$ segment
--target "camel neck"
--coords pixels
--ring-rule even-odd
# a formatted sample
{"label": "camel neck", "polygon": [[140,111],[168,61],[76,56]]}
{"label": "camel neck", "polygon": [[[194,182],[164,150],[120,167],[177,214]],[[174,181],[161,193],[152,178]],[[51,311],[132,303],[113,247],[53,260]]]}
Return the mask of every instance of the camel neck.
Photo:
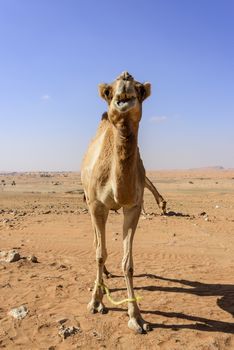
{"label": "camel neck", "polygon": [[138,132],[134,132],[128,125],[124,127],[118,128],[115,127],[114,134],[114,156],[113,167],[112,169],[114,173],[116,194],[116,198],[122,205],[131,203],[135,197],[136,189],[137,166],[138,154],[137,140],[138,138]]}
{"label": "camel neck", "polygon": [[131,162],[135,156],[137,151],[138,133],[138,127],[132,127],[134,126],[126,123],[124,124],[118,125],[114,127],[114,141],[115,155],[116,159],[120,162]]}

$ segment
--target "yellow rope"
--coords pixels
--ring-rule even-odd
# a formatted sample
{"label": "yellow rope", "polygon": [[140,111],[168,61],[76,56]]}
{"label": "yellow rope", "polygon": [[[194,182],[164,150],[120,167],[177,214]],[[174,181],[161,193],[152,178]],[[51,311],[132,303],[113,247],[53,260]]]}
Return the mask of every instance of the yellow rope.
{"label": "yellow rope", "polygon": [[128,298],[118,301],[113,300],[113,299],[110,294],[110,292],[107,286],[103,283],[102,284],[98,284],[98,287],[100,287],[104,289],[106,293],[108,300],[114,305],[118,305],[122,304],[126,302],[134,302],[134,301],[138,302],[143,299],[141,298],[143,297],[137,296],[134,298]]}

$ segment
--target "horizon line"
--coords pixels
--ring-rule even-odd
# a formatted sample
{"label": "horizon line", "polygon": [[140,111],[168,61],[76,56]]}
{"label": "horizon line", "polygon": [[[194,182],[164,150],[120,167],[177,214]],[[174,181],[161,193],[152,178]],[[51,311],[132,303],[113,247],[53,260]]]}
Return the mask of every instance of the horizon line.
{"label": "horizon line", "polygon": [[[226,168],[222,166],[201,166],[203,167],[175,168],[168,168],[150,169],[146,169],[145,168],[146,172],[172,171],[185,171],[204,170],[216,170],[223,171],[221,170],[228,171],[226,170],[233,171],[234,171],[234,167],[226,167]],[[21,173],[79,173],[82,171],[79,169],[76,170],[20,170],[4,171],[0,171],[0,175],[20,174]]]}

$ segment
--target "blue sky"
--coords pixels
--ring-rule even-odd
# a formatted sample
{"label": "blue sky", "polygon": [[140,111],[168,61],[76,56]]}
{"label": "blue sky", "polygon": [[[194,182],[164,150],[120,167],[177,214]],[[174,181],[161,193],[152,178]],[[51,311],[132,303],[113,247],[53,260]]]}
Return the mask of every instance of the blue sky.
{"label": "blue sky", "polygon": [[122,71],[127,70],[139,81],[150,81],[152,85],[152,95],[144,104],[139,139],[142,158],[147,169],[187,168],[219,165],[234,167],[234,0],[121,0],[117,1],[95,0],[0,0],[0,171],[65,170],[79,170],[83,155],[91,138],[94,134],[102,114],[106,109],[105,102],[98,97],[97,86],[100,82],[112,82]]}

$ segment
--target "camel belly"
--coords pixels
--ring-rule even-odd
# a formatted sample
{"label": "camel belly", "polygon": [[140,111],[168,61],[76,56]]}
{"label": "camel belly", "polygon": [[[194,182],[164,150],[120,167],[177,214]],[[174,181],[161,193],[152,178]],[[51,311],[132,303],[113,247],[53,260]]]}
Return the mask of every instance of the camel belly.
{"label": "camel belly", "polygon": [[106,186],[99,191],[97,191],[97,199],[99,200],[109,209],[117,210],[121,208],[121,207],[120,203],[116,202],[112,188],[108,187],[110,186]]}
{"label": "camel belly", "polygon": [[[97,198],[95,198],[99,200],[109,209],[117,210],[123,207],[131,207],[137,205],[142,202],[142,195],[143,195],[142,191],[138,191],[137,188],[134,193],[130,196],[131,195],[125,193],[124,195],[121,193],[116,191],[114,187],[107,185],[99,191],[97,191]],[[128,192],[128,190],[125,191]]]}

